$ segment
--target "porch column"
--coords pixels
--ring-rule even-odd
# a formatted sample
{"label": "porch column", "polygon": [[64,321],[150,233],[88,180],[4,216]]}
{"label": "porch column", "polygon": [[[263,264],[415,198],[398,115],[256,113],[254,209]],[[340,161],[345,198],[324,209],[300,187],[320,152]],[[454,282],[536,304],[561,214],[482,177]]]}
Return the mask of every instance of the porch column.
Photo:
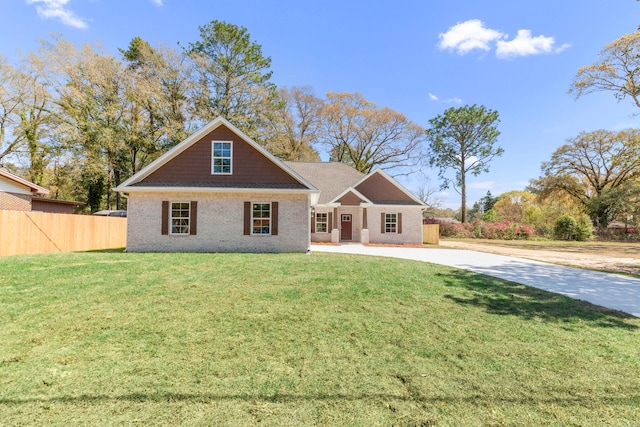
{"label": "porch column", "polygon": [[338,228],[338,209],[334,207],[333,216],[333,221],[331,233],[331,242],[334,243],[339,243],[340,241],[340,231]]}
{"label": "porch column", "polygon": [[369,236],[368,223],[367,212],[367,208],[363,208],[362,219],[361,241],[361,243],[366,244],[370,243],[369,242]]}

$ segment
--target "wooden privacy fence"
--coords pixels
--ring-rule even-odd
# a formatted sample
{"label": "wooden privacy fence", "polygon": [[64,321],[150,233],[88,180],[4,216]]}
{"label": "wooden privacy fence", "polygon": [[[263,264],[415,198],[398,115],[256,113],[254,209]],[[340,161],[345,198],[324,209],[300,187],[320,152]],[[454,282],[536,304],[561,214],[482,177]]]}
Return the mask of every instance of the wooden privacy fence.
{"label": "wooden privacy fence", "polygon": [[423,224],[423,243],[430,244],[439,245],[439,224]]}
{"label": "wooden privacy fence", "polygon": [[0,210],[0,256],[58,252],[80,251],[126,247],[126,218],[115,217],[93,216],[17,211]]}

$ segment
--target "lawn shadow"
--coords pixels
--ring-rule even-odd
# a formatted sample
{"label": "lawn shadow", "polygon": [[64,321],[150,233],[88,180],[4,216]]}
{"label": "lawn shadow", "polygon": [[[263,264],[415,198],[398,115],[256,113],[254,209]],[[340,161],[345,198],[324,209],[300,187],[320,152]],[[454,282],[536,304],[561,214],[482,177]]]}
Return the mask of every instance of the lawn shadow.
{"label": "lawn shadow", "polygon": [[468,297],[455,296],[450,294],[444,296],[459,304],[473,306],[481,308],[492,314],[516,316],[527,320],[538,319],[549,321],[572,323],[578,320],[586,321],[601,327],[615,327],[634,330],[640,327],[630,321],[637,318],[633,315],[620,311],[611,309],[556,293],[466,270],[454,270],[445,274],[438,274],[448,286],[463,287],[473,294]]}
{"label": "lawn shadow", "polygon": [[640,395],[576,395],[570,390],[564,390],[557,396],[545,396],[537,394],[526,394],[519,396],[489,396],[482,394],[471,393],[467,396],[426,395],[422,393],[415,393],[405,396],[396,394],[374,393],[317,393],[313,394],[297,393],[277,393],[270,395],[250,393],[237,394],[193,393],[176,393],[168,392],[146,393],[135,393],[111,396],[103,394],[71,396],[12,398],[0,398],[0,406],[11,406],[38,403],[36,404],[51,403],[81,405],[121,402],[147,403],[174,403],[178,402],[197,403],[229,402],[233,401],[278,403],[289,404],[298,402],[355,401],[400,401],[415,402],[439,406],[442,401],[449,404],[464,403],[472,403],[477,405],[514,404],[525,404],[573,406],[579,405],[588,407],[594,404],[602,404],[628,406],[636,406],[640,399]]}
{"label": "lawn shadow", "polygon": [[119,248],[96,249],[94,250],[81,251],[79,252],[90,253],[125,253],[126,249],[125,247],[121,247]]}

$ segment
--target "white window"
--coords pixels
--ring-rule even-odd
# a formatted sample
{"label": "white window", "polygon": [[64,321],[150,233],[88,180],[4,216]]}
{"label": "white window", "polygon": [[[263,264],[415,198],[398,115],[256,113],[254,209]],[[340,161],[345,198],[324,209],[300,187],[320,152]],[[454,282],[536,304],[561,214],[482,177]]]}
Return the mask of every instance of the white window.
{"label": "white window", "polygon": [[398,223],[397,218],[397,214],[393,213],[391,214],[385,214],[385,233],[397,233],[397,227]]}
{"label": "white window", "polygon": [[175,235],[189,235],[190,231],[190,202],[172,202],[170,214],[171,232],[170,234]]}
{"label": "white window", "polygon": [[328,214],[326,213],[316,213],[315,222],[315,232],[318,233],[326,233],[328,230]]}
{"label": "white window", "polygon": [[251,233],[253,235],[271,235],[271,203],[252,203],[251,224],[252,224]]}
{"label": "white window", "polygon": [[212,174],[225,174],[229,175],[232,174],[232,141],[212,141]]}

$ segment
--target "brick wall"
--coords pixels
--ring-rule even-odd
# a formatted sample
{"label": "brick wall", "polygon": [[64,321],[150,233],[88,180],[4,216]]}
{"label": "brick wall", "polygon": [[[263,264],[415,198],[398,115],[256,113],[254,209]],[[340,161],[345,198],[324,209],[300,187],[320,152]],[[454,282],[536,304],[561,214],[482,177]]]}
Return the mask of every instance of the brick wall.
{"label": "brick wall", "polygon": [[[134,252],[156,251],[163,252],[305,252],[309,246],[310,236],[308,198],[307,194],[280,194],[188,193],[133,193],[129,195],[128,206],[127,250]],[[197,234],[185,236],[162,235],[162,201],[177,202],[186,202],[197,201]],[[244,201],[255,202],[278,202],[278,236],[245,236],[243,227]]]}
{"label": "brick wall", "polygon": [[0,210],[8,210],[27,211],[31,211],[32,203],[31,205],[32,196],[29,194],[22,194],[0,191]]}
{"label": "brick wall", "polygon": [[[377,206],[368,208],[368,227],[370,235],[370,243],[391,244],[422,244],[422,206],[412,207]],[[402,213],[402,234],[381,233],[381,213]]]}

